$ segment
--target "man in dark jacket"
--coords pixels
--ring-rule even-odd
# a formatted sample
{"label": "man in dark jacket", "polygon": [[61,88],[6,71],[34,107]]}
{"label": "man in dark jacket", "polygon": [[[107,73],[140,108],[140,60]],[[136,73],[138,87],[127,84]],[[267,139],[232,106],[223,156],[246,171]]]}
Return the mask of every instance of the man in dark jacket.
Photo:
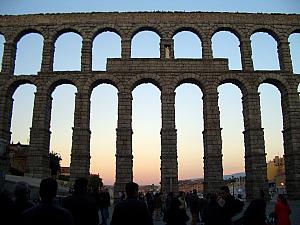
{"label": "man in dark jacket", "polygon": [[126,200],[119,203],[115,206],[110,225],[122,225],[126,224],[135,225],[153,225],[152,219],[145,203],[140,201],[137,199],[138,195],[138,184],[137,184],[133,182],[130,182],[126,184],[125,188],[127,196]]}
{"label": "man in dark jacket", "polygon": [[21,224],[32,225],[73,225],[73,221],[72,216],[70,212],[56,205],[53,201],[57,193],[58,186],[56,180],[49,178],[41,180],[39,192],[41,199],[41,203],[38,205],[25,211],[23,214],[24,223]]}
{"label": "man in dark jacket", "polygon": [[225,204],[220,204],[222,208],[222,210],[224,214],[224,219],[223,224],[226,225],[231,225],[232,221],[232,219],[231,218],[243,210],[244,203],[239,200],[234,198],[235,197],[231,195],[228,186],[222,186],[220,189],[220,196],[222,201],[223,199],[224,203]]}
{"label": "man in dark jacket", "polygon": [[88,184],[88,180],[85,178],[80,178],[75,181],[74,188],[74,192],[72,196],[69,196],[64,199],[62,203],[62,206],[67,209],[72,213],[75,225],[97,225],[99,224],[99,220],[98,209],[96,203],[96,202],[87,192]]}

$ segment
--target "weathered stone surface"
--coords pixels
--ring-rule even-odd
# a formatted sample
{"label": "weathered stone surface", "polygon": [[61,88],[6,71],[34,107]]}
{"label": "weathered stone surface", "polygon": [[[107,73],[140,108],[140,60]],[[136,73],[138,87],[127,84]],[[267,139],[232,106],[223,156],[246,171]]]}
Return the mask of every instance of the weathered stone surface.
{"label": "weathered stone surface", "polygon": [[[260,99],[257,92],[259,84],[267,82],[277,86],[281,93],[282,99],[284,148],[286,167],[286,186],[290,198],[300,199],[300,106],[297,88],[300,82],[300,77],[293,73],[288,40],[289,35],[300,29],[300,15],[271,14],[178,12],[115,13],[93,13],[47,14],[12,16],[0,16],[0,32],[6,40],[0,77],[0,138],[10,143],[10,127],[13,102],[12,95],[18,86],[25,83],[34,84],[37,88],[35,99],[32,124],[30,135],[30,150],[27,175],[38,177],[44,177],[49,175],[47,162],[50,142],[51,94],[56,86],[63,83],[71,83],[77,87],[71,158],[71,180],[81,176],[88,176],[90,164],[90,95],[94,87],[102,83],[113,84],[118,90],[118,126],[116,132],[116,167],[115,198],[123,190],[125,183],[133,179],[132,132],[132,90],[141,83],[150,82],[156,85],[161,91],[162,113],[161,146],[161,185],[164,192],[178,190],[177,134],[175,123],[175,88],[182,83],[193,83],[199,86],[203,92],[204,142],[204,166],[205,192],[215,191],[223,182],[222,153],[222,143],[217,88],[221,84],[230,82],[236,84],[241,90],[243,98],[246,185],[247,197],[251,199],[259,195],[260,190],[267,191],[267,184],[264,133],[261,124]],[[13,76],[17,43],[25,34],[36,32],[43,36],[44,44],[41,67],[41,72],[36,76],[31,75]],[[81,71],[53,72],[54,44],[58,36],[67,31],[73,31],[82,36]],[[272,35],[278,43],[280,71],[254,71],[253,66],[250,36],[257,31],[265,31]],[[121,38],[121,59],[108,59],[107,71],[92,71],[92,50],[94,38],[103,31],[115,31]],[[223,30],[230,31],[238,37],[240,44],[242,71],[229,71],[227,59],[213,59],[211,39],[214,33]],[[145,29],[155,31],[161,38],[159,59],[131,59],[131,40],[136,33]],[[173,36],[180,31],[192,31],[201,38],[203,59],[174,59],[174,45]]]}

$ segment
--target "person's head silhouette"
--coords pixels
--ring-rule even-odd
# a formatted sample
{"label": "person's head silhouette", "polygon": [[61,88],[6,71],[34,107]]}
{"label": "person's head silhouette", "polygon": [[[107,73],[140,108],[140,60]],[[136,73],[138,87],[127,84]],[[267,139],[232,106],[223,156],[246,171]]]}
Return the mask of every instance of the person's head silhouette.
{"label": "person's head silhouette", "polygon": [[74,193],[77,194],[85,194],[87,193],[88,185],[88,180],[85,178],[79,178],[75,180],[74,189]]}
{"label": "person's head silhouette", "polygon": [[30,195],[30,189],[28,183],[24,182],[20,181],[22,182],[18,182],[15,187],[14,193],[17,199],[21,199],[25,200],[29,199]]}
{"label": "person's head silhouette", "polygon": [[56,180],[52,178],[46,178],[41,181],[40,186],[39,192],[42,202],[51,202],[55,197],[57,193],[57,191],[58,185]]}
{"label": "person's head silhouette", "polygon": [[125,189],[126,193],[128,198],[137,198],[138,194],[138,189],[139,187],[137,183],[133,182],[130,182],[126,184]]}

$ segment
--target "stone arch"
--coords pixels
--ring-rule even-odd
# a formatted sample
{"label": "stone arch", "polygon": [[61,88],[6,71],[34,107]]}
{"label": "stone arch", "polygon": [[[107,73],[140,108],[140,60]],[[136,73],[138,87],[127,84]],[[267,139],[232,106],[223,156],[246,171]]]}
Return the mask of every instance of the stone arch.
{"label": "stone arch", "polygon": [[300,28],[298,29],[293,29],[289,34],[287,38],[289,44],[289,48],[292,64],[293,73],[295,74],[299,74],[300,72],[300,65],[299,67],[300,62],[300,58],[297,53],[300,48],[300,44],[299,46],[300,40]]}
{"label": "stone arch", "polygon": [[[117,58],[121,57],[122,51],[122,38],[120,34],[116,29],[108,28],[104,28],[100,30],[98,31],[100,32],[95,33],[92,40],[92,70],[98,70],[96,69],[105,70],[105,68],[107,63],[107,59],[110,58]],[[106,45],[103,45],[103,37],[106,41],[109,39],[111,43],[109,49],[106,49]],[[98,47],[101,45],[102,49]],[[99,52],[102,54],[97,54]],[[118,46],[119,48],[115,47]],[[106,51],[102,50],[105,49]],[[119,44],[120,46],[117,45]]]}
{"label": "stone arch", "polygon": [[55,43],[60,36],[66,33],[74,33],[78,35],[83,39],[84,33],[84,32],[79,29],[75,27],[71,28],[73,27],[66,26],[62,26],[62,27],[57,28],[53,35],[52,39],[54,43]]}
{"label": "stone arch", "polygon": [[123,86],[121,81],[114,76],[109,76],[100,74],[96,76],[95,76],[91,79],[87,80],[83,85],[82,87],[82,91],[85,93],[88,93],[89,95],[90,96],[94,88],[99,85],[104,83],[109,84],[113,86],[120,92],[124,91],[124,86]]}
{"label": "stone arch", "polygon": [[[157,85],[165,95],[162,100],[167,112],[164,119],[173,126],[165,126],[163,139],[167,151],[170,147],[175,150],[176,131],[168,115],[172,115],[173,96],[176,85],[186,82],[198,83],[205,96],[206,110],[207,115],[206,122],[210,125],[205,128],[208,152],[217,153],[221,142],[219,135],[217,96],[216,90],[219,84],[226,82],[238,83],[244,95],[243,103],[247,106],[246,110],[248,127],[244,130],[249,142],[244,142],[250,153],[256,153],[248,157],[251,169],[248,178],[252,181],[248,188],[252,194],[249,199],[257,197],[262,183],[266,183],[259,170],[264,167],[263,155],[255,154],[263,152],[263,130],[260,125],[259,104],[259,94],[255,90],[261,82],[273,83],[280,88],[283,101],[283,107],[286,112],[285,119],[286,127],[285,134],[285,145],[290,153],[289,170],[291,184],[288,193],[290,197],[299,199],[299,176],[297,156],[297,149],[299,137],[297,126],[299,119],[299,97],[295,91],[295,87],[299,88],[300,79],[290,72],[287,39],[289,34],[299,31],[299,15],[220,13],[179,13],[175,12],[137,13],[122,13],[94,13],[80,14],[76,13],[68,15],[62,14],[10,16],[0,16],[0,22],[5,25],[0,28],[6,39],[4,57],[4,68],[0,82],[0,116],[10,117],[5,113],[11,101],[7,93],[9,83],[31,80],[37,85],[35,119],[32,136],[32,164],[30,168],[35,172],[30,175],[44,178],[46,174],[45,160],[33,160],[37,158],[46,159],[47,148],[49,109],[51,105],[51,98],[49,94],[56,85],[63,83],[75,84],[78,89],[77,102],[79,106],[76,113],[78,117],[74,139],[85,142],[76,145],[78,152],[85,152],[89,134],[85,113],[89,110],[83,107],[88,100],[87,93],[99,82],[113,82],[119,91],[122,104],[119,112],[122,117],[119,122],[118,133],[120,151],[126,151],[131,142],[131,115],[129,106],[131,101],[131,90],[141,82],[150,82]],[[15,39],[21,31],[27,29],[37,29],[45,35],[43,58],[44,67],[40,76],[27,78],[21,77],[17,79],[10,76],[13,72],[15,52]],[[89,64],[90,46],[92,39],[102,29],[115,29],[119,31],[122,38],[122,60],[113,60],[111,70],[106,73],[95,73],[90,71]],[[226,67],[218,67],[216,60],[212,59],[210,37],[219,29],[233,29],[241,35],[243,59],[243,72],[228,71]],[[54,72],[52,67],[53,43],[60,31],[69,31],[81,34],[85,48],[82,48],[82,71],[76,72]],[[251,56],[251,44],[249,40],[251,33],[267,30],[277,42],[281,61],[281,72],[270,71],[266,72],[253,71]],[[176,32],[183,28],[187,28],[199,32],[203,39],[204,59],[205,63],[189,60],[173,60],[171,54],[169,59],[165,59],[163,52],[165,46],[172,48],[172,32]],[[160,43],[161,51],[161,60],[138,60],[130,59],[130,36],[141,30],[154,31],[162,39]],[[116,181],[116,192],[123,190],[125,182],[130,181],[131,176],[126,174],[131,168],[131,152],[126,155],[119,154],[118,159],[126,165],[120,168],[127,172],[118,174]],[[211,191],[221,183],[222,178],[219,174],[221,166],[215,163],[216,168],[206,166],[209,176],[205,181],[206,190]],[[168,152],[165,156],[167,166],[164,171],[174,171],[174,180],[177,181],[176,168],[169,164],[177,165],[174,156]],[[0,125],[0,136],[8,140],[9,132],[7,122],[2,119]],[[89,163],[89,156],[78,154],[77,168],[81,168]],[[162,191],[167,190],[168,181],[162,179]],[[209,161],[219,161],[213,156],[207,155]],[[87,174],[80,172],[73,177],[79,177]],[[204,27],[196,21],[205,21]],[[234,25],[234,21],[239,21],[239,25]]]}
{"label": "stone arch", "polygon": [[120,30],[118,29],[120,28],[108,27],[102,27],[100,28],[94,29],[91,33],[91,40],[94,41],[97,36],[105,32],[112,32],[116,34],[122,39],[122,34]]}
{"label": "stone arch", "polygon": [[253,29],[250,33],[250,37],[251,36],[256,33],[259,33],[260,32],[269,34],[277,43],[277,46],[280,40],[280,36],[278,35],[279,33],[275,28],[268,26],[265,27],[257,28]]}
{"label": "stone arch", "polygon": [[[226,76],[221,76],[220,81],[217,88],[218,96],[218,105],[220,118],[219,120],[221,132],[222,143],[221,148],[222,160],[223,174],[225,182],[228,182],[228,177],[224,176],[238,172],[245,172],[245,165],[246,167],[245,156],[247,155],[246,151],[245,142],[245,137],[243,134],[246,129],[245,121],[247,117],[243,113],[246,109],[244,101],[244,98],[246,90],[246,85],[242,79],[237,78],[234,76],[228,76],[224,75]],[[234,186],[229,184],[231,186],[230,188],[234,193]],[[232,145],[233,141],[236,144]],[[238,164],[234,163],[238,161]],[[227,107],[230,105],[232,107]]]}
{"label": "stone arch", "polygon": [[196,35],[197,35],[201,42],[202,42],[202,37],[201,33],[197,28],[197,27],[187,25],[185,26],[179,26],[173,31],[172,32],[172,37],[173,39],[175,35],[181,32],[185,31],[190,32]]}
{"label": "stone arch", "polygon": [[16,34],[13,40],[13,42],[17,44],[20,40],[23,37],[28,34],[35,33],[40,35],[44,38],[42,39],[45,39],[43,31],[41,29],[33,27],[34,28],[29,28],[21,30]]}
{"label": "stone arch", "polygon": [[137,27],[132,30],[131,35],[131,41],[134,37],[134,36],[140,32],[146,31],[150,31],[156,33],[160,38],[161,39],[163,38],[162,35],[163,34],[162,31],[158,30],[160,29],[152,26],[147,25],[143,25],[138,27]]}
{"label": "stone arch", "polygon": [[37,87],[38,89],[39,85],[35,78],[31,76],[17,76],[19,77],[14,77],[15,79],[10,80],[4,84],[3,89],[3,90],[7,90],[6,91],[9,96],[12,96],[17,88],[22,85],[25,84],[31,84]]}
{"label": "stone arch", "polygon": [[150,83],[157,87],[161,92],[163,91],[164,83],[159,75],[155,74],[145,74],[141,75],[138,75],[136,76],[128,82],[128,87],[130,91],[132,91],[139,85],[145,83]]}
{"label": "stone arch", "polygon": [[288,37],[293,34],[298,33],[300,33],[300,28],[293,28],[289,29],[288,33]]}
{"label": "stone arch", "polygon": [[[24,74],[38,74],[38,73],[41,69],[44,40],[45,40],[44,36],[39,32],[35,30],[28,30],[24,31],[23,35],[21,35],[16,44],[16,49],[15,64],[14,73],[15,75]],[[29,66],[27,68],[27,65],[31,65]]]}
{"label": "stone arch", "polygon": [[[216,29],[211,37],[212,47],[213,57],[216,58],[220,57],[221,58],[228,58],[228,62],[230,70],[237,69],[239,70],[243,68],[242,67],[241,47],[241,36],[237,31],[236,29],[225,27],[218,27],[220,28]],[[220,45],[220,37],[225,38],[229,38],[226,41],[230,47],[231,53],[232,54],[227,54],[228,50],[226,47],[228,45]],[[221,49],[224,51],[217,51]]]}
{"label": "stone arch", "polygon": [[177,86],[174,92],[175,94],[175,125],[177,137],[177,150],[178,172],[179,179],[189,179],[189,177],[203,177],[204,173],[204,147],[203,136],[204,124],[203,89],[200,88],[203,86],[202,81],[196,78],[192,78],[192,74],[190,74],[190,78],[183,78],[176,82]]}
{"label": "stone arch", "polygon": [[219,32],[224,31],[229,32],[236,36],[238,39],[240,43],[241,41],[241,37],[240,30],[238,28],[234,27],[231,27],[221,26],[219,27],[218,27],[212,32],[210,40],[211,39],[212,39],[215,34]]}
{"label": "stone arch", "polygon": [[258,90],[259,85],[263,83],[266,83],[274,85],[280,91],[281,95],[288,93],[288,89],[287,88],[289,85],[286,80],[279,75],[271,76],[262,74],[257,80],[256,84],[255,82],[256,90]]}
{"label": "stone arch", "polygon": [[[68,55],[73,57],[72,58],[72,59],[77,62],[75,63],[77,64],[73,65],[69,63],[71,62],[69,61],[68,60],[69,64],[67,64],[68,67],[71,65],[72,68],[71,68],[66,69],[69,70],[82,70],[81,65],[82,44],[83,37],[82,32],[79,32],[78,30],[70,28],[66,28],[59,30],[55,33],[54,40],[54,53],[53,64],[54,70],[57,70],[57,64],[59,68],[60,67],[62,66],[60,61],[57,59],[62,55],[57,53],[61,51],[57,51],[57,49],[61,50],[61,48],[57,48],[57,46],[56,46],[60,37],[61,37],[64,35],[74,35],[80,37],[81,41],[79,44],[80,46],[78,50],[77,47],[73,49],[76,49],[76,53],[74,57],[74,55]],[[63,68],[64,66],[65,68],[66,64],[63,64]],[[63,55],[67,54],[69,54],[64,52]],[[76,69],[74,69],[74,67],[75,65]],[[79,58],[75,58],[75,56],[77,57]]]}
{"label": "stone arch", "polygon": [[[138,58],[161,58],[160,45],[162,39],[161,34],[157,29],[150,27],[141,27],[137,29],[136,29],[131,37],[131,58],[135,57],[135,53],[138,53],[137,59]],[[144,50],[142,53],[137,50],[137,46],[141,47],[139,48],[145,50],[144,46],[144,42],[141,41],[141,37],[143,37],[143,41],[145,40],[144,39],[150,37],[148,36],[152,35],[156,36],[154,37],[149,40],[148,47],[151,46],[150,54],[151,56],[149,57],[149,53],[148,51],[146,55],[143,54],[145,54]]]}
{"label": "stone arch", "polygon": [[221,75],[216,84],[216,86],[219,86],[226,83],[231,83],[237,86],[240,90],[243,96],[247,94],[250,91],[251,87],[251,83],[246,79],[240,76],[239,77],[234,75]]}
{"label": "stone arch", "polygon": [[[200,55],[198,56],[193,55],[192,57],[190,55],[186,58],[200,58],[204,57],[202,55],[203,50],[202,49],[203,44],[202,42],[202,38],[199,31],[198,32],[195,28],[189,27],[180,27],[173,33],[172,37],[174,44],[174,57],[177,58],[185,58],[187,57],[175,57],[175,56],[177,52],[175,51],[176,43],[175,36],[181,33],[186,33],[187,36],[187,33],[190,37],[188,38],[191,38],[191,35],[196,36],[199,42],[199,46],[197,46],[196,47],[195,40],[194,36],[193,38],[194,39],[192,43],[195,44],[196,50],[198,50],[198,48],[197,47],[201,48],[199,50],[201,51],[197,52]],[[186,46],[186,43],[184,43],[184,46]],[[192,52],[195,52],[195,49],[193,49],[194,51]],[[187,49],[190,50],[189,48]],[[187,46],[189,47],[191,46]]]}
{"label": "stone arch", "polygon": [[198,78],[196,74],[184,74],[180,76],[179,76],[173,83],[171,87],[172,91],[175,91],[177,87],[178,87],[183,84],[187,83],[196,85],[200,89],[202,93],[204,93],[205,87],[205,86],[204,82],[200,79]]}
{"label": "stone arch", "polygon": [[64,84],[70,84],[76,87],[77,90],[77,92],[80,86],[76,79],[71,79],[73,78],[68,77],[68,75],[62,75],[51,79],[44,85],[44,89],[48,92],[47,93],[51,95],[57,86]]}
{"label": "stone arch", "polygon": [[[271,40],[273,39],[275,44],[274,49],[273,48],[273,46],[269,46],[275,51],[268,52],[268,53],[273,55],[270,55],[272,60],[272,67],[277,67],[272,69],[277,70],[281,69],[280,68],[280,56],[279,52],[280,38],[277,34],[277,33],[272,30],[273,29],[262,28],[258,28],[260,29],[253,30],[252,34],[251,32],[250,41],[254,35],[260,35],[260,33],[262,33],[261,36],[262,35],[266,34],[271,36]],[[254,60],[255,55],[253,54],[254,50],[254,46],[253,45],[251,46],[252,52],[252,58],[254,66],[255,68],[255,62],[259,62],[256,60]],[[261,68],[263,70],[268,69],[264,67],[265,68]],[[259,71],[260,69],[260,68],[258,69]],[[251,43],[253,43],[252,41]],[[256,68],[255,70],[257,70]]]}
{"label": "stone arch", "polygon": [[[3,84],[1,91],[1,96],[5,96],[4,107],[4,111],[1,112],[1,116],[2,128],[3,129],[2,134],[4,136],[0,137],[4,139],[1,140],[5,140],[9,144],[12,136],[11,128],[12,130],[13,110],[13,105],[14,105],[13,101],[13,97],[19,87],[25,84],[29,84],[34,86],[36,90],[38,87],[36,80],[34,77],[22,76],[18,76],[20,77],[14,77]],[[3,105],[3,100],[2,103]],[[22,117],[23,119],[23,114]]]}

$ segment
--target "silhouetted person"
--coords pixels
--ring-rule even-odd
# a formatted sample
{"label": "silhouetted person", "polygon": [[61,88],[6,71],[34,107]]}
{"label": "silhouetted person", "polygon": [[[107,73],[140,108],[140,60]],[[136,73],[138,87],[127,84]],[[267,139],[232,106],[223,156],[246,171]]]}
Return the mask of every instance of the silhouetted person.
{"label": "silhouetted person", "polygon": [[100,225],[107,225],[107,221],[109,217],[109,212],[108,208],[109,208],[111,204],[110,203],[110,195],[107,189],[102,189],[99,194],[99,203],[101,214],[102,220],[102,224]]}
{"label": "silhouetted person", "polygon": [[266,221],[266,217],[265,213],[266,209],[266,203],[264,199],[260,198],[259,198],[251,201],[251,202],[244,213],[243,220],[243,225],[267,225]]}
{"label": "silhouetted person", "polygon": [[87,191],[88,189],[88,180],[85,178],[79,178],[75,181],[74,188],[74,192],[72,196],[69,196],[64,199],[62,203],[62,206],[70,211],[73,216],[74,222],[75,225],[97,225],[99,224],[99,220],[98,209],[96,203],[96,202],[90,195],[89,196]]}
{"label": "silhouetted person", "polygon": [[195,189],[194,188],[192,195],[190,197],[190,210],[192,217],[191,225],[196,225],[199,221],[200,223],[199,212],[200,214],[199,202],[199,198],[197,194],[197,190]]}
{"label": "silhouetted person", "polygon": [[208,194],[207,197],[207,203],[204,207],[201,217],[203,223],[204,221],[205,225],[222,225],[224,220],[225,214],[224,216],[224,211],[222,207],[218,202],[218,198],[220,198],[221,197],[216,194]]}
{"label": "silhouetted person", "polygon": [[160,218],[162,206],[162,196],[160,192],[156,192],[158,193],[155,193],[154,197],[153,201],[154,199],[154,209],[155,215],[154,213],[155,220],[159,220]]}
{"label": "silhouetted person", "polygon": [[122,225],[126,224],[131,225],[153,225],[152,219],[145,203],[138,200],[138,184],[137,184],[133,182],[130,182],[126,184],[125,189],[127,195],[127,199],[123,201],[120,202],[115,206],[110,225]]}
{"label": "silhouetted person", "polygon": [[185,209],[180,207],[181,205],[181,203],[179,199],[177,198],[173,198],[171,202],[171,204],[170,209],[165,212],[163,220],[166,222],[166,225],[186,225],[186,223],[189,219]]}
{"label": "silhouetted person", "polygon": [[166,197],[164,201],[164,206],[165,204],[164,208],[164,212],[169,210],[171,207],[172,199],[174,198],[174,194],[173,192],[169,192]]}
{"label": "silhouetted person", "polygon": [[27,210],[23,214],[24,224],[29,225],[73,225],[73,221],[72,216],[69,211],[60,207],[56,205],[53,201],[56,196],[58,186],[56,180],[49,178],[41,180],[39,192],[41,199],[41,203],[38,205]]}
{"label": "silhouetted person", "polygon": [[15,224],[15,219],[14,215],[15,213],[14,208],[13,201],[10,194],[11,193],[6,190],[2,190],[0,193],[0,218],[1,224],[7,225],[10,224]]}
{"label": "silhouetted person", "polygon": [[291,210],[286,199],[285,198],[282,194],[279,194],[277,200],[275,207],[275,219],[276,225],[291,225],[291,222],[289,216],[291,214]]}
{"label": "silhouetted person", "polygon": [[34,204],[29,200],[30,196],[30,190],[29,185],[25,182],[18,182],[15,187],[15,192],[14,190],[15,197],[14,204],[15,216],[16,224],[21,224],[21,214],[26,210],[34,206]]}
{"label": "silhouetted person", "polygon": [[145,194],[148,209],[151,216],[152,217],[153,217],[153,213],[155,209],[155,203],[154,196],[152,192],[147,192],[146,195]]}
{"label": "silhouetted person", "polygon": [[244,204],[243,202],[239,200],[234,198],[230,193],[228,186],[222,186],[220,189],[219,197],[218,202],[221,206],[225,216],[224,218],[223,225],[231,225],[231,218],[237,214],[242,211]]}

